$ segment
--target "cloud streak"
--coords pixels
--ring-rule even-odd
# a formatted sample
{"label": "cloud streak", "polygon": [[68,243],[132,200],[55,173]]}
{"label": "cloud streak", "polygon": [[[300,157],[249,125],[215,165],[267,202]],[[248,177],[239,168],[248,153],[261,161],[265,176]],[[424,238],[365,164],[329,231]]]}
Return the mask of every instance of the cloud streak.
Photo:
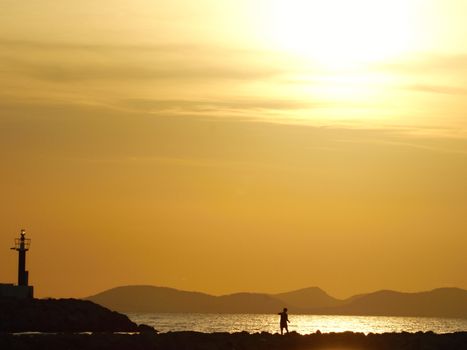
{"label": "cloud streak", "polygon": [[[391,96],[391,100],[407,101],[412,98],[414,92],[439,95],[440,103],[452,102],[440,95],[455,96],[459,99],[466,95],[467,91],[455,78],[459,73],[450,66],[456,64],[460,70],[467,68],[467,55],[424,55],[412,60],[372,66],[365,80],[361,72],[331,72],[315,70],[313,63],[301,67],[269,52],[241,50],[216,46],[169,44],[139,45],[111,44],[90,44],[0,39],[0,83],[5,101],[20,97],[24,100],[42,99],[45,103],[52,101],[65,105],[92,104],[126,112],[169,116],[235,118],[266,121],[285,124],[327,125],[360,128],[378,127],[391,129],[391,122],[399,130],[407,126],[414,134],[426,132],[422,126],[447,123],[423,117],[423,107],[401,109],[376,95],[374,100],[370,96],[376,89]],[[448,113],[454,121],[447,126],[454,126],[460,107],[452,107]],[[387,73],[396,78],[388,84],[386,80],[371,79]],[[415,103],[423,103],[428,97],[420,95]],[[412,127],[410,120],[417,121],[419,125]],[[409,119],[404,114],[413,114]],[[443,81],[436,78],[443,75]],[[430,132],[439,132],[432,128]]]}
{"label": "cloud streak", "polygon": [[16,63],[10,62],[9,67],[22,75],[37,79],[58,82],[84,81],[87,80],[107,80],[111,81],[120,80],[175,80],[197,81],[222,80],[244,80],[269,79],[280,74],[280,72],[272,69],[257,69],[226,67],[208,65],[193,67],[144,67],[133,65],[108,65],[90,64],[86,65],[78,64],[41,64],[25,61]]}
{"label": "cloud streak", "polygon": [[310,101],[298,100],[288,100],[262,99],[259,98],[255,99],[247,99],[241,100],[235,99],[227,100],[166,100],[144,99],[129,99],[120,101],[122,105],[136,110],[152,112],[160,112],[173,110],[177,110],[189,112],[205,112],[223,110],[248,110],[252,111],[259,110],[283,110],[308,109],[322,107],[325,103],[315,103]]}
{"label": "cloud streak", "polygon": [[36,79],[58,82],[64,82],[88,80],[184,80],[188,81],[231,80],[246,80],[269,79],[284,73],[283,69],[276,66],[255,64],[254,62],[248,61],[248,57],[255,53],[245,50],[223,49],[225,48],[189,45],[94,45],[5,40],[0,39],[0,47],[4,48],[4,52],[0,57],[0,65],[6,67],[9,71]]}
{"label": "cloud streak", "polygon": [[467,89],[465,88],[460,87],[456,86],[434,85],[428,84],[414,84],[406,87],[408,90],[424,92],[431,93],[439,94],[456,95],[463,95],[467,94]]}
{"label": "cloud streak", "polygon": [[395,61],[388,63],[378,64],[374,67],[381,70],[409,74],[447,72],[458,72],[467,70],[467,54],[447,54],[443,55],[430,53],[416,55],[410,59]]}

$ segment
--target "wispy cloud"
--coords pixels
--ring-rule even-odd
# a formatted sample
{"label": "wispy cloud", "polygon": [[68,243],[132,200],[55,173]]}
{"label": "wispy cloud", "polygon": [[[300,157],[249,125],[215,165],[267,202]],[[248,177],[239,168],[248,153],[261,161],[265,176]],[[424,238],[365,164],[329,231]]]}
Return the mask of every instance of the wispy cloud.
{"label": "wispy cloud", "polygon": [[250,99],[245,99],[241,100],[233,98],[229,100],[166,100],[144,99],[128,99],[120,101],[122,105],[137,110],[153,112],[177,110],[188,112],[204,112],[224,110],[247,110],[251,111],[260,110],[283,110],[310,109],[322,106],[324,103],[315,102],[300,100],[281,100],[260,98]]}
{"label": "wispy cloud", "polygon": [[21,61],[15,60],[9,62],[8,67],[19,74],[38,79],[59,82],[64,82],[90,80],[108,80],[112,81],[119,80],[201,80],[205,81],[214,80],[244,80],[267,79],[273,77],[281,73],[279,71],[270,69],[256,69],[245,67],[241,68],[217,66],[213,65],[202,65],[195,67],[174,66],[172,67],[158,67],[150,66],[144,67],[130,64],[126,65],[110,64],[49,63],[36,63],[28,61]]}
{"label": "wispy cloud", "polygon": [[176,81],[185,80],[251,80],[272,78],[284,72],[281,68],[270,65],[263,65],[248,61],[248,56],[253,52],[210,46],[180,45],[120,45],[74,44],[10,40],[0,39],[0,46],[4,49],[0,57],[0,64],[11,72],[32,78],[58,82],[64,82],[84,80],[172,80]]}
{"label": "wispy cloud", "polygon": [[439,85],[423,84],[415,84],[406,86],[408,90],[439,94],[458,95],[463,95],[467,94],[467,89],[462,87],[454,86]]}
{"label": "wispy cloud", "polygon": [[467,70],[467,54],[444,54],[444,55],[429,53],[415,55],[411,58],[387,63],[382,63],[375,65],[376,68],[388,71],[398,72],[408,74],[430,73],[445,72],[462,72]]}
{"label": "wispy cloud", "polygon": [[[451,127],[460,125],[440,120],[438,129],[435,124],[436,120],[425,120],[419,115],[413,118],[409,114],[425,113],[421,108],[392,108],[398,104],[365,97],[366,91],[371,95],[373,90],[390,91],[391,99],[407,101],[411,92],[424,92],[427,96],[416,96],[421,102],[431,94],[457,95],[460,101],[467,91],[456,77],[467,68],[467,55],[421,55],[411,60],[373,66],[369,71],[396,76],[388,84],[385,79],[376,81],[361,79],[358,71],[343,80],[337,71],[329,80],[325,72],[315,72],[312,64],[299,67],[269,52],[238,50],[226,47],[171,44],[140,45],[92,44],[0,39],[0,84],[4,102],[22,100],[34,100],[39,103],[55,102],[67,109],[79,104],[100,106],[105,109],[128,113],[205,118],[238,118],[244,121],[259,121],[286,124],[301,124],[359,129],[369,128],[393,130],[417,136],[426,134],[459,137],[465,135],[465,130],[459,131]],[[460,112],[453,109],[449,113],[457,119]],[[419,124],[412,127],[411,120],[417,120]],[[431,128],[423,128],[430,122]],[[354,92],[356,98],[349,98]],[[402,112],[410,117],[401,116]]]}
{"label": "wispy cloud", "polygon": [[452,140],[449,138],[444,139],[443,142],[433,142],[437,138],[415,138],[407,136],[402,138],[400,133],[399,135],[395,134],[391,135],[386,134],[385,138],[380,138],[376,139],[369,137],[366,139],[361,140],[357,139],[342,139],[337,142],[355,144],[378,145],[387,146],[391,148],[397,147],[406,149],[409,148],[429,153],[448,154],[467,156],[467,150],[465,141],[463,140],[456,145],[452,145]]}
{"label": "wispy cloud", "polygon": [[102,43],[102,44],[78,42],[49,41],[27,40],[16,40],[0,37],[0,46],[4,49],[25,50],[48,51],[84,52],[85,51],[97,53],[113,53],[127,54],[142,53],[171,54],[224,55],[226,59],[231,55],[237,56],[238,55],[276,55],[279,53],[269,51],[210,45],[170,43],[160,44],[142,44]]}

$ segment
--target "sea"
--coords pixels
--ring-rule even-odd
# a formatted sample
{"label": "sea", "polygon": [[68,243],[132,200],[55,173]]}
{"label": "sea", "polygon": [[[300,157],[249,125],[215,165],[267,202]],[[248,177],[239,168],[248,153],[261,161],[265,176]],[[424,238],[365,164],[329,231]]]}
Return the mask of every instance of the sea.
{"label": "sea", "polygon": [[[300,334],[310,334],[318,331],[322,333],[343,332],[349,331],[368,334],[373,333],[402,332],[426,332],[430,331],[440,334],[467,331],[467,318],[406,317],[357,316],[309,315],[289,314],[289,331],[294,331]],[[190,313],[185,314],[179,313],[127,313],[130,319],[138,324],[146,324],[152,326],[160,332],[193,331],[207,333],[222,332],[233,333],[240,332],[257,333],[264,332],[275,333],[279,332],[279,316],[272,314],[212,314]]]}

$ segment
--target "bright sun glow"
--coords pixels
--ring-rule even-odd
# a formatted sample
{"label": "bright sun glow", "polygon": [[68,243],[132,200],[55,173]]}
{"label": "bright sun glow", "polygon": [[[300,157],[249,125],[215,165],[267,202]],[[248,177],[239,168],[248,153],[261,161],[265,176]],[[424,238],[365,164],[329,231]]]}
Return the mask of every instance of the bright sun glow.
{"label": "bright sun glow", "polygon": [[384,60],[398,56],[408,51],[413,40],[412,19],[412,12],[407,0],[271,0],[270,6],[271,12],[269,19],[273,44],[289,52],[315,60],[329,66],[343,66]]}

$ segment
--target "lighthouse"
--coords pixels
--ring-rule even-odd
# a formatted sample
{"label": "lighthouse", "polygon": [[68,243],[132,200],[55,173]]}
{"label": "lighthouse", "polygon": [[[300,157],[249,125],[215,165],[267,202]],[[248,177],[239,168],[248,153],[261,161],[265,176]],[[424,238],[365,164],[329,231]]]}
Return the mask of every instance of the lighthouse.
{"label": "lighthouse", "polygon": [[28,286],[28,277],[29,273],[26,269],[26,253],[29,249],[31,240],[25,237],[26,236],[26,232],[23,228],[20,233],[20,237],[15,239],[15,246],[10,249],[18,251],[18,286]]}
{"label": "lighthouse", "polygon": [[15,238],[15,245],[11,249],[18,252],[18,274],[17,285],[9,284],[0,284],[0,297],[17,298],[22,299],[29,298],[33,298],[33,287],[29,285],[29,273],[26,269],[26,254],[29,250],[32,239],[26,238],[26,231],[23,229],[21,229],[19,238]]}

